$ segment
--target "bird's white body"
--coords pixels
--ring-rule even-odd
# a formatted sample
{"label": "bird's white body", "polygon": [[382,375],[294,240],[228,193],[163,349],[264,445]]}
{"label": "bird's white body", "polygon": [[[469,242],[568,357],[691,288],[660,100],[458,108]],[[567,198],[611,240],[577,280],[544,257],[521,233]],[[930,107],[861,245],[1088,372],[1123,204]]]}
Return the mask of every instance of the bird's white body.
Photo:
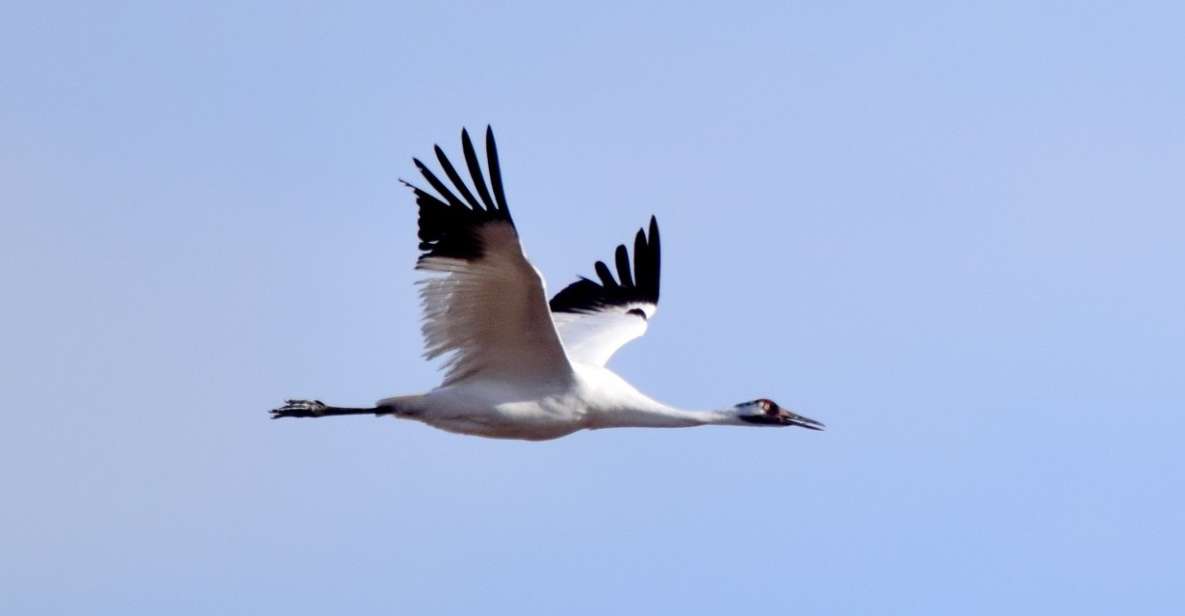
{"label": "bird's white body", "polygon": [[742,424],[730,411],[686,411],[666,406],[641,393],[614,372],[600,366],[575,363],[572,380],[567,383],[539,384],[512,384],[501,381],[479,380],[440,387],[424,395],[387,398],[378,404],[396,409],[394,416],[417,420],[446,431],[494,438],[546,440],[562,437],[580,430],[619,427],[685,427],[709,424]]}
{"label": "bird's white body", "polygon": [[415,192],[419,209],[420,257],[415,268],[428,274],[419,284],[424,317],[423,328],[427,358],[446,358],[443,384],[426,394],[388,398],[367,409],[332,407],[318,401],[294,400],[273,412],[274,417],[304,417],[372,413],[416,420],[447,431],[496,438],[542,440],[558,438],[582,429],[621,427],[685,427],[701,425],[800,425],[818,430],[822,424],[787,412],[764,398],[714,411],[683,411],[650,399],[604,366],[622,345],[644,334],[658,307],[660,260],[659,230],[655,218],[635,235],[632,257],[624,244],[615,251],[616,276],[605,262],[595,263],[599,282],[582,277],[548,300],[542,277],[526,258],[507,206],[492,131],[486,132],[489,187],[468,133],[462,130],[462,144],[476,197],[438,146],[435,154],[452,185],[451,189],[418,160],[413,161],[436,194],[408,184]]}

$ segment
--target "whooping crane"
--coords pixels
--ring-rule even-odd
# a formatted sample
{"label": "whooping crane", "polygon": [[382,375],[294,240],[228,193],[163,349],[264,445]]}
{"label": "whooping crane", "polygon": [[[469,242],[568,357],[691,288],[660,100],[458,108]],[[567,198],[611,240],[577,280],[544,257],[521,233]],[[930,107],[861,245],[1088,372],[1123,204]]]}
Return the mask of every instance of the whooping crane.
{"label": "whooping crane", "polygon": [[635,235],[632,262],[625,244],[615,249],[616,278],[609,266],[599,260],[594,266],[599,282],[583,277],[563,289],[548,302],[542,277],[525,256],[506,201],[493,133],[487,126],[485,140],[489,185],[467,131],[461,130],[462,148],[476,197],[438,145],[434,151],[452,189],[416,158],[413,162],[435,194],[404,181],[414,192],[419,211],[420,256],[415,268],[429,274],[418,283],[424,318],[422,328],[428,359],[446,356],[442,385],[426,393],[385,398],[370,408],[336,407],[314,400],[291,400],[271,412],[274,418],[368,414],[413,419],[447,431],[495,438],[543,440],[559,438],[579,430],[621,427],[685,427],[706,425],[795,426],[821,431],[823,423],[797,414],[764,398],[712,410],[682,410],[650,399],[605,366],[612,355],[627,342],[643,335],[658,306],[660,270],[660,237],[655,217]]}

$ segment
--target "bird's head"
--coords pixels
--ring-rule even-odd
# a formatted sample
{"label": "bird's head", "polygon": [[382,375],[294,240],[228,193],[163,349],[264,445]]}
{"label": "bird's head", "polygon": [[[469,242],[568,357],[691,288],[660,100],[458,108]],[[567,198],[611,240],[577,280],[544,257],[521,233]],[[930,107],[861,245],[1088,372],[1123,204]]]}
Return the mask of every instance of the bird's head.
{"label": "bird's head", "polygon": [[762,398],[736,405],[737,417],[744,422],[751,425],[781,427],[788,426],[796,426],[814,430],[823,430],[824,424],[815,420],[799,415],[781,406],[771,400]]}

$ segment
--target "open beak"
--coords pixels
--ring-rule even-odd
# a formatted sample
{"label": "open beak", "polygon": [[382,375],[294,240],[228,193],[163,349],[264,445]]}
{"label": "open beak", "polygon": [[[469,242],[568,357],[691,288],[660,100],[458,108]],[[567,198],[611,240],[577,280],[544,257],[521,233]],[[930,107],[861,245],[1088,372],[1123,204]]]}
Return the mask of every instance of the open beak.
{"label": "open beak", "polygon": [[787,425],[800,427],[818,431],[822,431],[825,427],[823,423],[807,417],[796,414],[781,408],[778,418],[783,425]]}

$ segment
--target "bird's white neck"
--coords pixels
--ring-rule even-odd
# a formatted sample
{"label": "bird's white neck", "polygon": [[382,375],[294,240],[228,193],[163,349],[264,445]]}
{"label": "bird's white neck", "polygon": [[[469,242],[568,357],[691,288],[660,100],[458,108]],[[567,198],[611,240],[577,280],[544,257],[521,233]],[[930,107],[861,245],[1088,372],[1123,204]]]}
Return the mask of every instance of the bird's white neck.
{"label": "bird's white neck", "polygon": [[579,364],[575,367],[582,383],[589,391],[597,392],[586,399],[589,404],[588,425],[592,428],[633,427],[688,427],[704,425],[744,425],[743,421],[739,419],[737,407],[730,407],[714,410],[688,410],[676,408],[657,401],[639,392],[614,373],[602,367]]}
{"label": "bird's white neck", "polygon": [[690,427],[704,425],[743,425],[744,422],[739,419],[735,407],[713,410],[686,410],[669,406],[653,401],[643,404],[638,404],[620,408],[603,410],[597,413],[594,422],[596,428],[625,427],[647,427],[651,428],[670,427]]}

